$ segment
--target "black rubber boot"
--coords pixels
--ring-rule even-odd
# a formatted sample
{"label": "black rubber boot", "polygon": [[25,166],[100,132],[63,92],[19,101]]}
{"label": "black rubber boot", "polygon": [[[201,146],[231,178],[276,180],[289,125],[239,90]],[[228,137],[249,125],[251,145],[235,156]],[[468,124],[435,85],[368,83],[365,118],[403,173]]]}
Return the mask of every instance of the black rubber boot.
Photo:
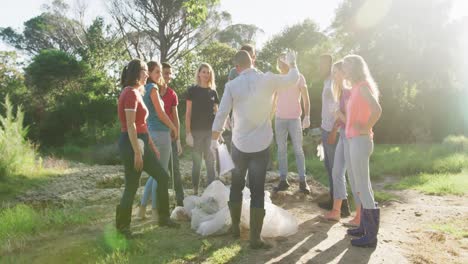
{"label": "black rubber boot", "polygon": [[351,215],[349,206],[348,201],[349,200],[345,199],[343,201],[342,199],[341,212],[341,217],[347,217]]}
{"label": "black rubber boot", "polygon": [[230,232],[234,238],[240,238],[240,222],[242,207],[242,203],[240,202],[237,203],[228,201],[228,205],[230,212],[232,222],[232,226],[231,227]]}
{"label": "black rubber boot", "polygon": [[309,195],[310,193],[310,188],[307,183],[306,181],[300,181],[299,186],[300,192],[305,193],[303,194]]}
{"label": "black rubber boot", "polygon": [[159,217],[158,221],[158,225],[161,226],[172,228],[179,228],[180,226],[181,225],[173,221],[167,216],[162,216],[164,217]]}
{"label": "black rubber boot", "polygon": [[251,206],[250,211],[250,247],[253,249],[270,249],[272,246],[268,244],[262,240],[260,235],[262,230],[263,222],[265,214],[265,209],[261,208],[252,208]]}
{"label": "black rubber boot", "polygon": [[142,234],[133,234],[130,229],[131,218],[132,208],[123,208],[122,209],[120,205],[116,205],[116,226],[117,232],[124,236],[127,239],[132,239],[137,237]]}
{"label": "black rubber boot", "polygon": [[290,185],[289,184],[287,180],[280,180],[280,181],[277,187],[274,187],[274,192],[285,191],[289,188]]}
{"label": "black rubber boot", "polygon": [[350,242],[353,246],[362,247],[371,247],[375,248],[378,242],[377,235],[379,230],[380,214],[380,209],[379,208],[375,209],[363,209],[363,217],[360,222],[363,222],[365,234],[360,238],[354,239]]}

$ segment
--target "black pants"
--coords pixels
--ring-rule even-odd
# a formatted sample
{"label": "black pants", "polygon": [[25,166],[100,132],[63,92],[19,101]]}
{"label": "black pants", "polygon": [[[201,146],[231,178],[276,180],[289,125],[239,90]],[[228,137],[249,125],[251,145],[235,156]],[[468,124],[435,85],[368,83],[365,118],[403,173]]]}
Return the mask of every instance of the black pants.
{"label": "black pants", "polygon": [[[138,138],[144,141],[143,170],[156,180],[158,184],[157,189],[157,208],[160,217],[169,217],[169,207],[168,184],[169,177],[167,173],[160,164],[154,152],[148,143],[148,134],[137,134]],[[120,207],[126,209],[132,208],[132,207],[136,192],[139,186],[139,181],[141,174],[141,172],[136,171],[134,167],[134,152],[127,132],[122,132],[119,141],[119,147],[120,155],[124,165],[125,173],[125,188],[120,203]]]}
{"label": "black pants", "polygon": [[232,171],[232,182],[230,194],[230,201],[235,203],[242,202],[242,191],[245,187],[246,175],[248,170],[248,177],[251,194],[251,202],[250,207],[255,208],[264,208],[264,190],[267,167],[270,156],[270,152],[269,147],[259,152],[251,153],[246,153],[241,151],[232,143],[232,156],[235,166],[235,167]]}

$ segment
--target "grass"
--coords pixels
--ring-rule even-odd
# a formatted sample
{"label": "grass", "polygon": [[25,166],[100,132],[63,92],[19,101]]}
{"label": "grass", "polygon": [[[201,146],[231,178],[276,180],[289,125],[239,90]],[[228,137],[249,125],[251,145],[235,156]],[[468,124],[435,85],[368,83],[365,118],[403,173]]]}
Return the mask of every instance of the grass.
{"label": "grass", "polygon": [[468,218],[464,218],[466,219],[461,219],[449,221],[444,223],[434,224],[430,226],[432,229],[440,231],[453,236],[458,239],[464,238],[468,238]]}
{"label": "grass", "polygon": [[410,176],[403,178],[400,182],[386,186],[386,188],[399,190],[410,189],[418,190],[426,194],[433,195],[464,195],[468,194],[468,172],[467,171],[457,174],[431,174],[423,173],[418,175]]}
{"label": "grass", "polygon": [[[370,160],[370,166],[371,180],[376,181],[383,180],[386,176],[398,177],[401,182],[388,186],[388,188],[399,189],[414,189],[419,190],[427,194],[443,195],[448,194],[463,195],[467,193],[468,187],[468,179],[467,175],[468,167],[468,138],[463,136],[449,136],[442,143],[434,144],[381,144],[375,145],[374,151]],[[324,168],[323,162],[316,157],[316,151],[315,149],[318,139],[304,138],[304,151],[306,155],[306,173],[324,185],[328,187],[328,176]],[[288,169],[291,171],[296,171],[295,157],[291,144],[288,144]],[[274,159],[274,167],[277,168],[277,157],[276,148],[272,152]],[[385,195],[376,193],[376,195],[382,195],[376,199],[386,199]]]}
{"label": "grass", "polygon": [[0,246],[0,250],[9,250],[12,245],[19,244],[24,240],[46,231],[51,230],[62,230],[67,227],[85,224],[91,222],[94,218],[91,214],[82,212],[76,208],[60,208],[52,209],[48,208],[42,209],[35,209],[27,205],[19,204],[12,207],[6,207],[0,211]]}

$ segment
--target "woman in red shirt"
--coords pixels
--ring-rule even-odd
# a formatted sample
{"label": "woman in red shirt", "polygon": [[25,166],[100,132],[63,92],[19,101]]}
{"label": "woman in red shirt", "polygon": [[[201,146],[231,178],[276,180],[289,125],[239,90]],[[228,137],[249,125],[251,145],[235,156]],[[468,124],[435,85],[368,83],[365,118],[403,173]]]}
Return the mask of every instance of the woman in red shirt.
{"label": "woman in red shirt", "polygon": [[146,83],[148,76],[147,64],[140,60],[136,59],[130,62],[124,69],[122,73],[121,84],[124,88],[120,95],[118,103],[118,114],[121,126],[121,135],[119,141],[119,152],[125,168],[125,186],[122,198],[116,209],[116,229],[127,238],[133,237],[130,230],[131,217],[133,201],[137,190],[139,186],[139,179],[143,170],[153,177],[158,182],[157,195],[159,222],[159,226],[178,227],[179,225],[171,221],[169,217],[168,176],[167,172],[163,169],[158,160],[159,153],[151,139],[148,135],[148,130],[146,120],[148,116],[148,110],[143,101],[141,93],[143,87]]}

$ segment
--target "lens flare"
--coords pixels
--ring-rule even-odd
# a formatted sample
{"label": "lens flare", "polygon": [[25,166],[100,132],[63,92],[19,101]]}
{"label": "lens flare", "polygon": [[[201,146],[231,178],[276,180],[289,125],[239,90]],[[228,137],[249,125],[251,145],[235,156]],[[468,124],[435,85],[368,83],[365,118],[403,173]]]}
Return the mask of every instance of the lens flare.
{"label": "lens flare", "polygon": [[386,16],[390,9],[392,5],[392,0],[383,0],[377,1],[367,0],[361,7],[357,13],[356,18],[356,27],[361,29],[370,28],[376,25]]}

